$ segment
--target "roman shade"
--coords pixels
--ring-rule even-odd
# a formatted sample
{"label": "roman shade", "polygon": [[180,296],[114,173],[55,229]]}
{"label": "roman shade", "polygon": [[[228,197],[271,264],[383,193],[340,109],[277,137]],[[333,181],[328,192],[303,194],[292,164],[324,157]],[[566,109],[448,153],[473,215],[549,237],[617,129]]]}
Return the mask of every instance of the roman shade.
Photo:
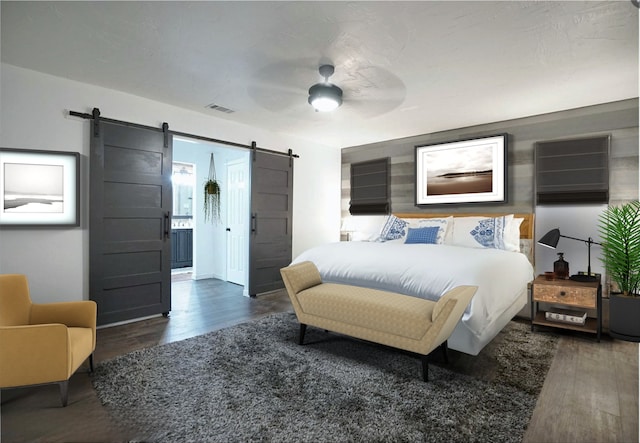
{"label": "roman shade", "polygon": [[536,204],[541,205],[593,203],[595,204],[608,203],[609,197],[609,153],[610,135],[565,140],[538,142],[535,146],[536,196]]}
{"label": "roman shade", "polygon": [[390,157],[361,162],[351,164],[351,197],[349,210],[351,215],[377,215],[390,213]]}

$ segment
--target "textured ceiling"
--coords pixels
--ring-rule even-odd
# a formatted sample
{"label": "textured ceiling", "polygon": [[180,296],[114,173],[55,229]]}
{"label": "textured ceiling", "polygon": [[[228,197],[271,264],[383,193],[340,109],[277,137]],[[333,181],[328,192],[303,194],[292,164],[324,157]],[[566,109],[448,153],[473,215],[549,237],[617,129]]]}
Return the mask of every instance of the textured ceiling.
{"label": "textured ceiling", "polygon": [[[142,96],[222,118],[331,145],[343,147],[561,110],[638,96],[638,10],[630,1],[510,2],[22,2],[1,1],[1,62]],[[331,81],[344,89],[344,106],[330,114],[316,113],[307,102],[309,86],[321,80],[317,67],[327,61],[337,66]],[[205,108],[213,103],[236,112],[227,114]]]}

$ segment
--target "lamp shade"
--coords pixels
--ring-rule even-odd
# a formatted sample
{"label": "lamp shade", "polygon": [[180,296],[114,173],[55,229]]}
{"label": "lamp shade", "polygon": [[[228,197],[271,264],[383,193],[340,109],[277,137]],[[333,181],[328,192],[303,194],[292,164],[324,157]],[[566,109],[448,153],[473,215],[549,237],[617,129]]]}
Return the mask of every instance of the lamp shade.
{"label": "lamp shade", "polygon": [[339,107],[342,103],[342,90],[338,87],[330,83],[319,83],[312,86],[309,90],[309,96],[308,101],[318,112],[326,112],[331,111]]}
{"label": "lamp shade", "polygon": [[560,236],[560,232],[558,228],[553,229],[547,233],[539,240],[538,239],[538,244],[551,248],[556,248],[559,241]]}

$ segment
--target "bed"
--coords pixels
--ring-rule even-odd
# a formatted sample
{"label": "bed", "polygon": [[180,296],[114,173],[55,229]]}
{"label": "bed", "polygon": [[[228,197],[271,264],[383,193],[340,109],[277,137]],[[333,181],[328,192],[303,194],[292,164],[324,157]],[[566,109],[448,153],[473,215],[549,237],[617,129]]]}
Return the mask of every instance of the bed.
{"label": "bed", "polygon": [[[323,281],[348,284],[390,291],[435,301],[448,290],[460,285],[478,286],[478,290],[449,340],[449,348],[476,356],[527,303],[527,290],[529,282],[534,279],[533,258],[522,252],[533,238],[533,214],[454,214],[394,214],[383,220],[378,237],[372,236],[360,241],[354,241],[325,244],[307,250],[293,260],[294,264],[307,260],[312,261],[320,272]],[[404,222],[404,229],[399,228]]]}

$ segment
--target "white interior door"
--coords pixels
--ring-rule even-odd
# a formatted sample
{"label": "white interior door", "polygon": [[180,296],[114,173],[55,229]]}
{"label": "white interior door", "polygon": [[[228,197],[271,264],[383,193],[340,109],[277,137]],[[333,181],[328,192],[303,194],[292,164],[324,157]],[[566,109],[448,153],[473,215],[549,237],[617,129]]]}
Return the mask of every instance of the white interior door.
{"label": "white interior door", "polygon": [[227,165],[227,196],[228,200],[227,223],[227,281],[245,286],[247,282],[248,246],[247,240],[248,236],[249,209],[248,205],[249,173],[248,160],[242,160],[231,162]]}

